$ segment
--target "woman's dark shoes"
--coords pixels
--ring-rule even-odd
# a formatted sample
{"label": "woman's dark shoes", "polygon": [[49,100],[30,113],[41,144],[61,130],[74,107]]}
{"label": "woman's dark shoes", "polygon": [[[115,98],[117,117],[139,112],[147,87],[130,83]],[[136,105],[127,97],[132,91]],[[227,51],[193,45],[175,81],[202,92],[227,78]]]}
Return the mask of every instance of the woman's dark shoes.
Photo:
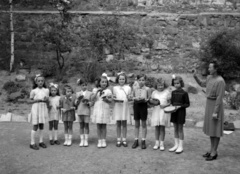
{"label": "woman's dark shoes", "polygon": [[124,147],[128,147],[128,145],[126,141],[123,141],[122,144]]}
{"label": "woman's dark shoes", "polygon": [[48,147],[42,142],[40,144],[39,142],[39,147],[46,148]]}
{"label": "woman's dark shoes", "polygon": [[132,146],[133,149],[137,148],[139,146],[138,141],[139,140],[135,140],[133,145]]}
{"label": "woman's dark shoes", "polygon": [[31,145],[30,143],[30,148],[34,150],[39,150],[39,147],[35,144]]}
{"label": "woman's dark shoes", "polygon": [[121,141],[117,141],[116,146],[117,147],[121,147]]}
{"label": "woman's dark shoes", "polygon": [[60,142],[57,140],[56,140],[54,142],[56,145],[60,145]]}
{"label": "woman's dark shoes", "polygon": [[206,158],[206,161],[209,161],[216,160],[218,156],[218,154],[216,154],[213,156],[210,155],[210,156]]}
{"label": "woman's dark shoes", "polygon": [[50,145],[54,145],[54,141],[52,140],[50,140]]}
{"label": "woman's dark shoes", "polygon": [[208,152],[206,154],[202,155],[205,159],[206,158],[210,156],[212,154]]}
{"label": "woman's dark shoes", "polygon": [[142,140],[141,144],[141,148],[144,149],[146,149],[146,144],[145,140]]}

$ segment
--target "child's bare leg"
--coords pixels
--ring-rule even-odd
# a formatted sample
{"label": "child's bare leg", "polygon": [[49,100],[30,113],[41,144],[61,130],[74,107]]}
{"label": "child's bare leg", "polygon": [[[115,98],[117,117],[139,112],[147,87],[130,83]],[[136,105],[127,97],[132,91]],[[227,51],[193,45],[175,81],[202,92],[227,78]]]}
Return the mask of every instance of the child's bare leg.
{"label": "child's bare leg", "polygon": [[120,120],[117,120],[116,126],[117,138],[118,141],[121,141],[121,125],[122,125]]}
{"label": "child's bare leg", "polygon": [[143,122],[142,120],[142,139],[145,140],[146,139],[147,131],[147,123],[145,119]]}
{"label": "child's bare leg", "polygon": [[164,141],[165,137],[165,126],[160,126],[160,141]]}

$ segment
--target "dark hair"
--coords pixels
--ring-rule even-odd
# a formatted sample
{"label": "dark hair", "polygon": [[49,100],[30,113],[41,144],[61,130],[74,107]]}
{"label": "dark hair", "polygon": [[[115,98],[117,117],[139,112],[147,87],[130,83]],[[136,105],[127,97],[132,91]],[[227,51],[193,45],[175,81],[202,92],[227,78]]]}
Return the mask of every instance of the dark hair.
{"label": "dark hair", "polygon": [[73,88],[69,85],[65,85],[63,89],[63,90],[62,94],[65,95],[66,95],[66,91],[67,89],[71,89],[71,92],[74,93]]}
{"label": "dark hair", "polygon": [[77,82],[78,85],[83,85],[83,84],[87,85],[88,84],[87,81],[83,80],[84,79],[79,79]]}
{"label": "dark hair", "polygon": [[173,79],[172,80],[172,86],[174,86],[174,80],[178,80],[180,83],[181,87],[184,87],[184,83],[182,77],[178,76],[177,76]]}
{"label": "dark hair", "polygon": [[160,84],[162,84],[164,87],[164,89],[168,87],[167,83],[166,82],[166,81],[161,78],[159,78],[158,80],[157,78],[155,85],[154,83],[154,88],[157,89],[157,85]]}
{"label": "dark hair", "polygon": [[137,80],[138,80],[143,77],[144,77],[145,80],[147,80],[147,76],[144,74],[141,74],[137,75]]}
{"label": "dark hair", "polygon": [[57,91],[56,95],[59,96],[60,96],[60,93],[59,88],[55,88],[54,86],[50,86],[49,89],[49,96],[52,96],[51,91],[51,89],[52,87],[56,89]]}
{"label": "dark hair", "polygon": [[107,88],[109,86],[109,82],[106,76],[101,76],[100,78],[96,79],[97,81],[97,85],[96,86],[97,88],[102,86],[100,86],[101,79],[106,79],[107,81]]}
{"label": "dark hair", "polygon": [[127,82],[127,75],[124,73],[120,73],[122,74],[117,75],[115,82],[118,83],[119,83],[119,80],[120,76],[124,76],[125,78],[125,85]]}
{"label": "dark hair", "polygon": [[222,75],[223,74],[220,68],[220,67],[219,63],[215,60],[212,61],[208,64],[213,64],[213,66],[216,71],[218,75]]}
{"label": "dark hair", "polygon": [[33,79],[33,87],[32,88],[34,89],[38,87],[37,83],[36,82],[39,77],[40,77],[44,78],[44,80],[43,87],[46,88],[47,88],[45,81],[44,75],[43,77],[43,75],[39,75],[37,78],[36,75]]}

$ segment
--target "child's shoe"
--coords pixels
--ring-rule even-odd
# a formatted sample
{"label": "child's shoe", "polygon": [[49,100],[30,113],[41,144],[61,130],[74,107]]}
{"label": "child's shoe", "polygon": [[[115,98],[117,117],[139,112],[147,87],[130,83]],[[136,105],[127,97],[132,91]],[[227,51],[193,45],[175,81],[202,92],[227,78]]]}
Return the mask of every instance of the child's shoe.
{"label": "child's shoe", "polygon": [[156,141],[156,142],[153,148],[155,150],[159,149],[159,141]]}
{"label": "child's shoe", "polygon": [[133,149],[137,148],[139,146],[138,141],[138,139],[135,139],[134,144],[132,146]]}
{"label": "child's shoe", "polygon": [[56,140],[54,142],[56,145],[60,145],[60,142],[57,140]]}
{"label": "child's shoe", "polygon": [[175,140],[175,143],[173,147],[169,149],[169,152],[173,152],[176,151],[179,145],[179,139],[177,138],[173,139]]}
{"label": "child's shoe", "polygon": [[176,151],[175,150],[176,154],[179,154],[183,152],[183,140],[179,140],[179,145]]}
{"label": "child's shoe", "polygon": [[80,135],[80,142],[79,146],[82,147],[84,146],[84,139],[83,135]]}
{"label": "child's shoe", "polygon": [[160,141],[160,150],[163,151],[165,150],[163,141]]}
{"label": "child's shoe", "polygon": [[52,140],[50,140],[50,145],[54,145],[54,141]]}
{"label": "child's shoe", "polygon": [[39,142],[39,147],[46,148],[48,147],[44,144],[46,143],[41,142],[40,144]]}
{"label": "child's shoe", "polygon": [[32,144],[32,146],[30,143],[30,148],[34,150],[39,150],[39,148],[36,144]]}
{"label": "child's shoe", "polygon": [[142,140],[141,144],[141,148],[144,149],[146,149],[146,144],[145,140]]}
{"label": "child's shoe", "polygon": [[107,147],[106,140],[104,138],[102,141],[102,148],[103,148]]}
{"label": "child's shoe", "polygon": [[102,147],[102,140],[98,140],[98,142],[97,147],[100,148]]}
{"label": "child's shoe", "polygon": [[66,146],[67,146],[68,142],[68,134],[65,134],[65,140],[63,145]]}
{"label": "child's shoe", "polygon": [[67,141],[67,146],[71,146],[72,144],[72,135],[69,135],[68,142]]}
{"label": "child's shoe", "polygon": [[85,135],[84,144],[83,142],[84,147],[88,147],[88,134],[85,134]]}

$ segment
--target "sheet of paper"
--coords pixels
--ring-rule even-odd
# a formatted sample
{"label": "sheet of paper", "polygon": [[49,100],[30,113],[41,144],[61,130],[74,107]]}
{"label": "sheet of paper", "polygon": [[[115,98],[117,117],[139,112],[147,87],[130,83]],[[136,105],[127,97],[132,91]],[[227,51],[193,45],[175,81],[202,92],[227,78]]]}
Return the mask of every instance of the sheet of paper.
{"label": "sheet of paper", "polygon": [[223,133],[227,135],[231,134],[232,133],[234,132],[232,131],[228,131],[224,130]]}

